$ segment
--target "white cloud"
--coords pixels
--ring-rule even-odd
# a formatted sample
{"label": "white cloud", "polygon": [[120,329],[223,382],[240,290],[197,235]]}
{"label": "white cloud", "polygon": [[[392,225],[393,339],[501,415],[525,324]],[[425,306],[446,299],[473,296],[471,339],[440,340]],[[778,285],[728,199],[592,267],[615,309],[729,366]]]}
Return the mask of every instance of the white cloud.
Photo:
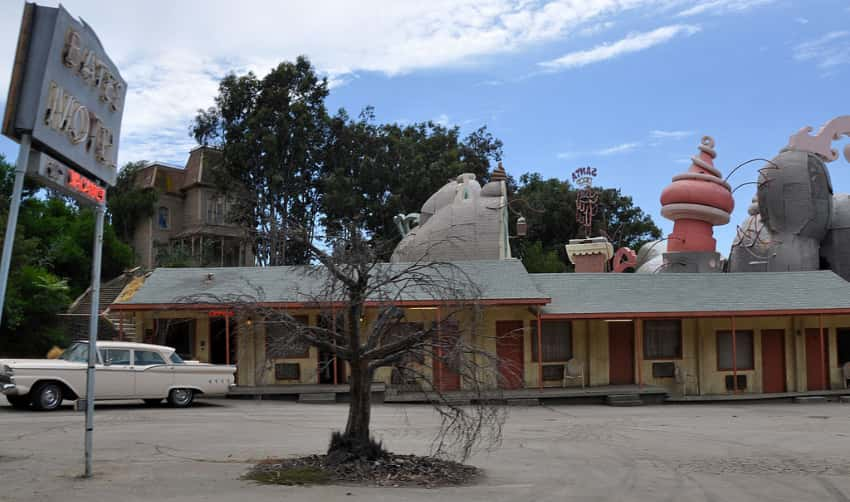
{"label": "white cloud", "polygon": [[631,151],[641,146],[641,143],[637,142],[629,142],[598,150],[595,152],[597,155],[606,156],[624,153]]}
{"label": "white cloud", "polygon": [[837,66],[846,64],[850,64],[850,31],[834,31],[825,34],[817,39],[797,45],[793,50],[793,58],[798,61],[814,62],[817,67],[822,70],[832,70]]}
{"label": "white cloud", "polygon": [[444,127],[448,127],[450,124],[450,119],[448,115],[445,113],[443,113],[432,119],[434,123]]}
{"label": "white cloud", "polygon": [[676,130],[669,131],[663,130],[653,130],[649,132],[651,138],[660,139],[682,139],[694,135],[694,131]]}
{"label": "white cloud", "polygon": [[[664,12],[680,0],[432,0],[425,2],[386,0],[289,0],[252,0],[247,7],[229,0],[147,0],[143,2],[113,2],[106,9],[102,0],[73,0],[67,8],[93,26],[129,84],[119,163],[142,158],[179,162],[184,159],[192,142],[186,131],[196,109],[212,106],[219,78],[229,71],[245,72],[250,69],[263,76],[276,64],[305,53],[322,73],[328,76],[331,87],[345,85],[364,72],[378,72],[390,76],[437,68],[468,68],[490,61],[493,56],[513,53],[577,34],[609,29],[617,16],[628,11]],[[7,89],[23,1],[5,1],[0,22],[0,89]],[[57,0],[42,0],[44,5],[57,5]]]}
{"label": "white cloud", "polygon": [[642,142],[626,142],[620,144],[595,150],[583,152],[577,151],[560,152],[556,154],[556,157],[560,159],[571,159],[579,157],[598,156],[608,156],[630,152],[642,146]]}
{"label": "white cloud", "polygon": [[556,59],[539,63],[539,65],[549,70],[557,70],[575,68],[611,59],[626,54],[642,51],[657,45],[668,42],[678,35],[692,35],[700,30],[699,26],[687,25],[669,25],[647,32],[631,34],[624,38],[615,42],[602,44],[587,50],[571,52]]}
{"label": "white cloud", "polygon": [[577,34],[584,37],[591,36],[595,35],[603,31],[611,29],[615,24],[613,21],[604,21],[606,22],[597,23],[586,27],[579,30]]}
{"label": "white cloud", "polygon": [[701,2],[678,13],[679,17],[687,17],[705,14],[721,14],[738,13],[769,4],[773,3],[777,0],[711,0]]}
{"label": "white cloud", "polygon": [[809,19],[801,17],[797,17],[796,19],[795,17],[795,22],[799,23],[804,25],[809,23]]}

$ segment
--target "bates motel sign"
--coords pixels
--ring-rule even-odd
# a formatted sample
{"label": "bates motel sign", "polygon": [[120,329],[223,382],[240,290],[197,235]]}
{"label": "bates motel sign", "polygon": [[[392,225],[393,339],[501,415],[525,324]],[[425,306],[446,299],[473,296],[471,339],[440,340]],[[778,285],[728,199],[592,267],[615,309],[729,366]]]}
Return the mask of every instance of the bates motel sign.
{"label": "bates motel sign", "polygon": [[[25,134],[31,134],[33,149],[54,158],[56,162],[67,165],[67,177],[58,184],[69,191],[86,184],[78,177],[87,176],[111,185],[115,185],[118,144],[127,85],[90,26],[73,18],[63,7],[53,8],[26,3],[23,15],[3,124],[3,134],[17,141]],[[28,173],[42,179],[45,167],[42,161],[40,171]],[[56,177],[46,180],[56,186]]]}

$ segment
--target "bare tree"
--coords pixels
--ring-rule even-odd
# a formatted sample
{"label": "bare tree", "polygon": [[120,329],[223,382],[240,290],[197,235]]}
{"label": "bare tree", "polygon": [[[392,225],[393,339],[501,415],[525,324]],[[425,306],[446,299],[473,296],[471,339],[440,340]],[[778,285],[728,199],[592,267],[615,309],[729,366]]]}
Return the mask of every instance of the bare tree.
{"label": "bare tree", "polygon": [[[331,241],[329,249],[304,241],[317,264],[305,266],[298,293],[323,321],[310,326],[296,311],[270,307],[261,288],[254,288],[255,293],[212,298],[207,295],[194,296],[186,301],[225,304],[239,316],[256,319],[266,324],[267,329],[266,360],[302,352],[310,345],[331,354],[340,362],[348,362],[350,402],[345,430],[332,438],[328,453],[339,459],[379,456],[382,448],[371,439],[370,423],[373,376],[381,368],[391,368],[393,382],[404,384],[404,390],[421,393],[441,417],[441,426],[432,444],[432,455],[453,455],[465,460],[477,446],[498,444],[506,413],[498,390],[499,362],[495,354],[487,350],[486,335],[478,330],[481,314],[479,301],[480,293],[474,279],[455,264],[444,262],[385,263],[379,260],[383,250],[352,229],[346,237]],[[430,323],[415,322],[409,318],[410,308],[428,311],[433,316]],[[443,392],[441,383],[451,379],[462,388],[460,392]]]}

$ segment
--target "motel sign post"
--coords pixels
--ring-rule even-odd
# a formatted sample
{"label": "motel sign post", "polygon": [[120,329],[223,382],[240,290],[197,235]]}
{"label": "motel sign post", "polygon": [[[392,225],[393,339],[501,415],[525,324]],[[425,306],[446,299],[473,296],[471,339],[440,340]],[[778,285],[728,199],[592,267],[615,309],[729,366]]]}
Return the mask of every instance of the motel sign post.
{"label": "motel sign post", "polygon": [[63,7],[51,8],[25,3],[2,128],[2,133],[20,144],[0,266],[0,320],[2,313],[24,178],[26,174],[65,195],[73,197],[82,205],[93,205],[97,214],[93,252],[86,400],[85,441],[85,477],[92,475],[92,448],[96,346],[99,311],[101,259],[105,206],[105,186],[115,184],[118,143],[127,85],[90,26],[73,18]]}

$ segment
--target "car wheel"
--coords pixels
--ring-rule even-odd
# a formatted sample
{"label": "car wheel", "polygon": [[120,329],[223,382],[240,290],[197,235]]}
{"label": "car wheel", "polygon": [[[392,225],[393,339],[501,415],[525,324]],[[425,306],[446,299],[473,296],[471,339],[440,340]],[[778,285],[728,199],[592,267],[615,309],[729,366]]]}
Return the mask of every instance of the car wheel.
{"label": "car wheel", "polygon": [[162,403],[162,399],[145,399],[143,400],[145,404],[145,405],[153,407],[153,406],[157,406]]}
{"label": "car wheel", "polygon": [[29,409],[30,405],[30,400],[28,396],[6,396],[7,399],[11,406],[16,409]]}
{"label": "car wheel", "polygon": [[182,408],[190,406],[192,404],[194,397],[194,391],[190,389],[174,389],[169,392],[168,401],[173,407]]}
{"label": "car wheel", "polygon": [[47,382],[39,385],[32,393],[32,398],[31,402],[33,407],[37,410],[44,411],[50,411],[58,409],[61,406],[63,399],[61,386],[51,382]]}

